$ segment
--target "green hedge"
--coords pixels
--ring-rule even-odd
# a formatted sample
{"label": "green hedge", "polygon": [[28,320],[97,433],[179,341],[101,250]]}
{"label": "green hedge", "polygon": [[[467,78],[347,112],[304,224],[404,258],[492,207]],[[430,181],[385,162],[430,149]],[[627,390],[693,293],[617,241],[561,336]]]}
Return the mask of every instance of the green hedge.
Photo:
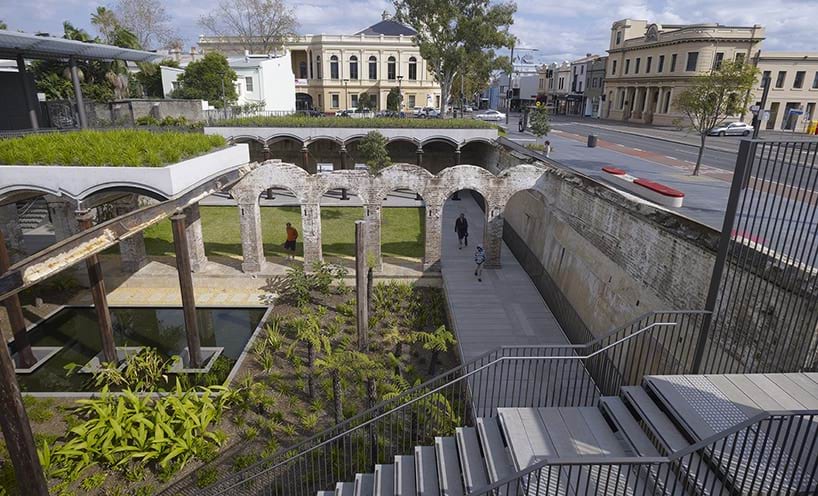
{"label": "green hedge", "polygon": [[216,121],[209,125],[215,127],[264,127],[325,128],[406,128],[441,129],[492,129],[498,126],[487,122],[471,119],[428,119],[406,118],[365,118],[331,117],[287,116],[282,117],[268,116],[250,116]]}
{"label": "green hedge", "polygon": [[111,166],[136,166],[159,167],[201,155],[226,145],[224,137],[194,133],[168,132],[152,132],[141,130],[113,130],[109,131],[78,131],[61,133],[32,134],[23,137],[0,140],[0,164],[21,165]]}

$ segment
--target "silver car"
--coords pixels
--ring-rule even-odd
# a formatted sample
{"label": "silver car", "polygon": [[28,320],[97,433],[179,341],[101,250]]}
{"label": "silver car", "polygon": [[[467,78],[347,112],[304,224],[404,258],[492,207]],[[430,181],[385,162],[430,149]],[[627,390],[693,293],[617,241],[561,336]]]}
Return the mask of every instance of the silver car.
{"label": "silver car", "polygon": [[478,114],[473,117],[480,120],[489,121],[498,121],[505,120],[506,114],[503,113],[496,110],[491,109],[484,112]]}
{"label": "silver car", "polygon": [[707,134],[714,136],[726,136],[730,135],[747,136],[751,134],[753,130],[752,126],[743,122],[732,122],[730,123],[726,123],[720,126],[711,129]]}

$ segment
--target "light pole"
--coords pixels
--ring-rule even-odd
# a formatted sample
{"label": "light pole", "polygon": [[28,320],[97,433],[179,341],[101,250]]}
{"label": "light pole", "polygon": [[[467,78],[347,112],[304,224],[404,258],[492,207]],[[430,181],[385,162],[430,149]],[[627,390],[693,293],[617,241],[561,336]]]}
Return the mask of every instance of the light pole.
{"label": "light pole", "polygon": [[398,75],[397,77],[399,89],[399,106],[398,111],[399,113],[403,111],[403,107],[402,103],[403,101],[402,90],[401,85],[403,77],[402,75]]}
{"label": "light pole", "polygon": [[[509,122],[509,116],[511,109],[511,98],[513,94],[512,83],[512,79],[514,71],[514,56],[515,46],[513,43],[511,47],[510,62],[510,70],[508,76],[508,85],[506,93],[506,124],[510,123]],[[516,48],[517,51],[530,51],[535,52],[539,50],[536,48]]]}
{"label": "light pole", "polygon": [[345,99],[344,106],[346,111],[349,107],[347,85],[349,81],[348,79],[343,79],[344,93]]}

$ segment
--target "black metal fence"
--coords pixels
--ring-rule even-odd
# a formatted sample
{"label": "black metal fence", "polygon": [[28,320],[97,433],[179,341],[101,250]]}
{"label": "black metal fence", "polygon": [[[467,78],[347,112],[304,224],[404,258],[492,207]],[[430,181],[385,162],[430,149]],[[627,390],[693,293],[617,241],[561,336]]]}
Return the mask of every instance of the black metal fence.
{"label": "black metal fence", "polygon": [[584,345],[505,347],[493,351],[407,391],[294,447],[289,448],[238,473],[230,473],[228,461],[241,452],[241,444],[229,450],[208,466],[220,472],[221,480],[210,488],[200,489],[195,484],[195,474],[166,490],[164,494],[222,494],[307,495],[312,496],[319,490],[331,489],[337,481],[352,480],[357,472],[370,472],[375,463],[391,463],[395,455],[408,453],[417,445],[431,444],[435,436],[451,434],[456,426],[474,426],[476,417],[494,417],[497,407],[571,407],[596,405],[600,395],[618,394],[620,386],[639,384],[646,374],[681,374],[691,372],[692,353],[705,313],[700,311],[651,312],[632,323]]}
{"label": "black metal fence", "polygon": [[705,309],[712,312],[712,319],[697,348],[697,371],[716,373],[791,372],[817,369],[818,365],[818,287],[816,283],[818,248],[818,141],[778,141],[744,140],[741,144],[726,212],[719,249]]}

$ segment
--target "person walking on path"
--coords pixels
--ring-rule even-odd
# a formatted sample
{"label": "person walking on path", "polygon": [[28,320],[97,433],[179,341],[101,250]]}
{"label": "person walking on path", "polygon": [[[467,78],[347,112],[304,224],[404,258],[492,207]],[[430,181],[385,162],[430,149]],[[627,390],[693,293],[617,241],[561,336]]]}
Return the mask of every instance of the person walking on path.
{"label": "person walking on path", "polygon": [[478,282],[482,282],[482,267],[484,262],[486,258],[485,253],[482,246],[478,245],[475,252],[474,256],[474,260],[476,264],[474,275],[478,277]]}
{"label": "person walking on path", "polygon": [[286,225],[286,240],[284,244],[284,248],[287,252],[287,259],[291,260],[295,260],[296,242],[298,235],[298,231],[288,222]]}
{"label": "person walking on path", "polygon": [[458,238],[458,248],[462,249],[463,245],[468,246],[468,223],[463,212],[462,212],[456,220],[454,228],[457,234]]}

